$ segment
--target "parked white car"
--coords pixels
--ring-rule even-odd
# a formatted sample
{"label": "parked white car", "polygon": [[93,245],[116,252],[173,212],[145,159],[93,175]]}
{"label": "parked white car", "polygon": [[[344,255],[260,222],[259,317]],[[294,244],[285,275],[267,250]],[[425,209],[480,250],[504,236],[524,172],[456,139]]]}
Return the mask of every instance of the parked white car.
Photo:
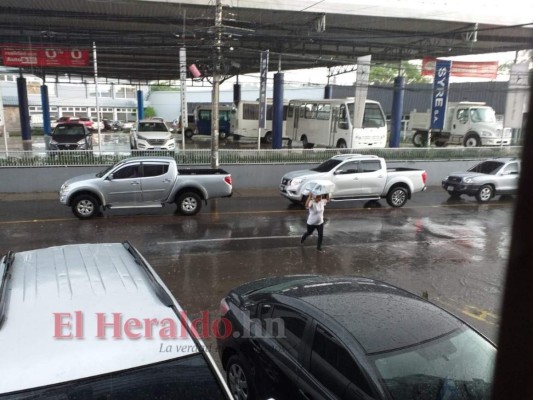
{"label": "parked white car", "polygon": [[0,352],[2,359],[0,366],[0,399],[212,399],[231,400],[231,395],[206,346],[195,332],[186,315],[167,287],[141,254],[129,242],[119,243],[77,244],[9,253],[0,260]]}
{"label": "parked white car", "polygon": [[171,136],[171,132],[163,121],[156,120],[140,120],[137,124],[135,128],[130,131],[130,144],[132,149],[145,150],[175,150],[176,146],[175,139]]}

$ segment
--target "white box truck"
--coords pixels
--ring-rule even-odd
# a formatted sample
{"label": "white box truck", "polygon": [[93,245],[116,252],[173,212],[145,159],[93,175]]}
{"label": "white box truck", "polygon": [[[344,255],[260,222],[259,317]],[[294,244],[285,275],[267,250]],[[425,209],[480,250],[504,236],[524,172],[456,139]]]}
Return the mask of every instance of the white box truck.
{"label": "white box truck", "polygon": [[[494,109],[483,102],[451,102],[447,104],[444,126],[442,130],[431,130],[431,142],[440,147],[450,144],[461,145],[468,147],[505,145],[510,145],[512,133],[510,128],[503,128],[503,122],[497,120]],[[418,147],[427,145],[428,133],[430,126],[431,111],[419,112],[415,109],[410,114],[408,129],[414,131],[413,136],[413,144]]]}

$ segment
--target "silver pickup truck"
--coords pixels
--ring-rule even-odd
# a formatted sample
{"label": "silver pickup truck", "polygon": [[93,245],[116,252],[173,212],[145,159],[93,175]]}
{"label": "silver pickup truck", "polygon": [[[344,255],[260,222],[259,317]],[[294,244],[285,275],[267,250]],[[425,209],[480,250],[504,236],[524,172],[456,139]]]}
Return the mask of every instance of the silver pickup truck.
{"label": "silver pickup truck", "polygon": [[391,207],[402,207],[413,193],[424,191],[426,187],[427,174],[425,170],[407,168],[387,169],[386,162],[383,158],[371,155],[349,154],[335,156],[316,167],[310,170],[291,171],[283,176],[279,188],[280,194],[295,204],[303,202],[307,194],[306,190],[313,181],[330,181],[334,187],[331,197],[331,201],[376,200],[385,198]]}
{"label": "silver pickup truck", "polygon": [[61,203],[72,208],[73,213],[80,219],[88,219],[100,213],[100,208],[140,208],[159,207],[173,203],[177,205],[178,212],[184,215],[195,215],[200,211],[202,202],[212,198],[221,197],[228,197],[232,195],[232,176],[222,169],[178,169],[175,160],[171,157],[136,157],[125,159],[96,174],[83,175],[69,179],[62,185],[59,194]]}
{"label": "silver pickup truck", "polygon": [[442,182],[442,188],[447,191],[452,198],[458,198],[462,195],[475,196],[478,202],[486,202],[497,195],[512,195],[517,193],[521,166],[520,160],[516,158],[497,158],[484,161],[475,165],[466,171],[462,172],[454,172],[445,178]]}

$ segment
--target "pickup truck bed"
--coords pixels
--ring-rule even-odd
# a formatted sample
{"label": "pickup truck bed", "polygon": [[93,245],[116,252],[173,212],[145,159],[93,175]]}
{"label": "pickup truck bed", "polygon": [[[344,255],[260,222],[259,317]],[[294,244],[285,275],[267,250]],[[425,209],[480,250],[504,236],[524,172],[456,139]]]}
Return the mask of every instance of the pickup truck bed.
{"label": "pickup truck bed", "polygon": [[220,169],[193,169],[188,168],[184,169],[178,169],[179,176],[180,175],[207,175],[224,174],[224,175],[228,174],[225,170],[218,168]]}

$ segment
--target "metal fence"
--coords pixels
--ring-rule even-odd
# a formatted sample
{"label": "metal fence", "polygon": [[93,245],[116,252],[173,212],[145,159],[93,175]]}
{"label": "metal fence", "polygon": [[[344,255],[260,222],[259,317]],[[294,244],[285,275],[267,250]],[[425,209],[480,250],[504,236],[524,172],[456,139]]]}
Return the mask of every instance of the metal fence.
{"label": "metal fence", "polygon": [[[276,164],[317,163],[339,154],[351,154],[376,155],[384,158],[388,161],[454,160],[482,159],[498,157],[520,157],[522,152],[522,146],[511,147],[487,147],[467,148],[461,147],[439,148],[395,148],[373,149],[305,149],[255,150],[219,149],[219,165],[244,164]],[[76,166],[101,166],[110,165],[123,159],[131,157],[148,155],[169,156],[174,157],[179,165],[211,165],[211,149],[193,149],[174,152],[162,151],[139,151],[135,150],[124,152],[70,151],[18,151],[0,152],[0,167]]]}

